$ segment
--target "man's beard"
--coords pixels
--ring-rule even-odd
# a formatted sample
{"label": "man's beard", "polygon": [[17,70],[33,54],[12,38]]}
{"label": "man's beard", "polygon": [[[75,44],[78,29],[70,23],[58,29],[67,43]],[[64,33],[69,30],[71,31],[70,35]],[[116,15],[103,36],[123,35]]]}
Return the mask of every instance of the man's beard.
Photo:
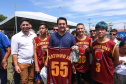
{"label": "man's beard", "polygon": [[22,28],[22,31],[25,32],[29,32],[29,29],[31,28]]}

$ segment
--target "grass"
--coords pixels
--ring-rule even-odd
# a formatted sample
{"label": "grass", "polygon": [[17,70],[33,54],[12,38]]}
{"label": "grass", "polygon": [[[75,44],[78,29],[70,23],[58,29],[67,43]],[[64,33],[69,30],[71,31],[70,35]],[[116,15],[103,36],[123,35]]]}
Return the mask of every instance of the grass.
{"label": "grass", "polygon": [[7,77],[8,83],[6,84],[11,84],[11,83],[13,79],[13,70],[11,69],[12,65],[12,56],[10,55],[8,59],[8,64],[7,73]]}

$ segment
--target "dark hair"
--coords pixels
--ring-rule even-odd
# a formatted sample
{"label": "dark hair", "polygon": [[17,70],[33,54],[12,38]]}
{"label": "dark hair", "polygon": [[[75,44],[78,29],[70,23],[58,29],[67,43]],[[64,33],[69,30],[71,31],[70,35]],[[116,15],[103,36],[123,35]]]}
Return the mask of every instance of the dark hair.
{"label": "dark hair", "polygon": [[76,34],[77,37],[78,35],[78,34],[76,30],[73,30],[71,34],[74,34],[72,35]]}
{"label": "dark hair", "polygon": [[119,47],[123,47],[121,46],[126,45],[126,40],[122,40],[119,45]]}
{"label": "dark hair", "polygon": [[60,19],[61,20],[65,20],[66,22],[66,26],[67,24],[67,19],[64,17],[59,17],[57,20],[57,26]]}
{"label": "dark hair", "polygon": [[30,25],[31,24],[29,19],[25,18],[22,18],[20,21],[20,25],[21,25],[23,21],[27,21]]}
{"label": "dark hair", "polygon": [[45,22],[41,22],[39,25],[40,28],[41,25],[45,25],[45,27],[47,30],[48,26]]}
{"label": "dark hair", "polygon": [[113,29],[109,32],[116,32],[117,35],[117,30],[115,29]]}
{"label": "dark hair", "polygon": [[108,24],[103,21],[101,21],[97,23],[95,27],[96,30],[100,28],[101,29],[105,29],[107,32],[108,28]]}

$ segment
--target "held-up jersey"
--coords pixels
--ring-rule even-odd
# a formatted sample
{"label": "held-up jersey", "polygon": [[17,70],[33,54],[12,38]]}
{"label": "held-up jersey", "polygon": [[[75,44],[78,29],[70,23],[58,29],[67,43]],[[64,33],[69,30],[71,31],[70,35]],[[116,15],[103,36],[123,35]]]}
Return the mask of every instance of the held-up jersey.
{"label": "held-up jersey", "polygon": [[74,65],[76,69],[77,72],[83,72],[89,70],[90,65],[90,61],[89,54],[90,53],[86,52],[84,47],[85,45],[89,46],[89,49],[92,45],[92,39],[90,37],[86,36],[85,37],[83,40],[79,40],[77,36],[75,39],[76,41],[76,45],[79,46],[80,50],[80,54],[78,63],[74,63]]}
{"label": "held-up jersey", "polygon": [[71,49],[69,48],[63,48],[59,49],[61,48],[48,47],[48,58],[47,73],[47,84],[71,84],[72,69],[72,67],[71,62],[69,57],[70,55]]}
{"label": "held-up jersey", "polygon": [[93,54],[93,60],[91,68],[91,78],[100,83],[107,84],[113,84],[114,82],[114,68],[113,59],[114,51],[117,45],[116,43],[110,40],[105,41],[107,42],[102,43],[98,42],[98,40],[94,41],[96,42],[93,42],[92,46]]}
{"label": "held-up jersey", "polygon": [[49,36],[46,37],[45,40],[41,40],[39,35],[37,38],[36,36],[33,40],[35,44],[37,55],[38,64],[40,69],[41,70],[44,65],[45,61],[47,57],[47,53],[44,51],[43,51],[42,47],[49,44]]}

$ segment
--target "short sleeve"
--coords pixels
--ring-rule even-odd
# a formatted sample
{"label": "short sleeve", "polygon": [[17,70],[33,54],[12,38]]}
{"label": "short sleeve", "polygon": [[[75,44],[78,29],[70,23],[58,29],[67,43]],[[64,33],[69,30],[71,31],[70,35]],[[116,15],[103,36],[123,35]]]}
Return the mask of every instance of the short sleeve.
{"label": "short sleeve", "polygon": [[2,32],[1,35],[1,39],[2,45],[6,48],[11,45],[9,40]]}

